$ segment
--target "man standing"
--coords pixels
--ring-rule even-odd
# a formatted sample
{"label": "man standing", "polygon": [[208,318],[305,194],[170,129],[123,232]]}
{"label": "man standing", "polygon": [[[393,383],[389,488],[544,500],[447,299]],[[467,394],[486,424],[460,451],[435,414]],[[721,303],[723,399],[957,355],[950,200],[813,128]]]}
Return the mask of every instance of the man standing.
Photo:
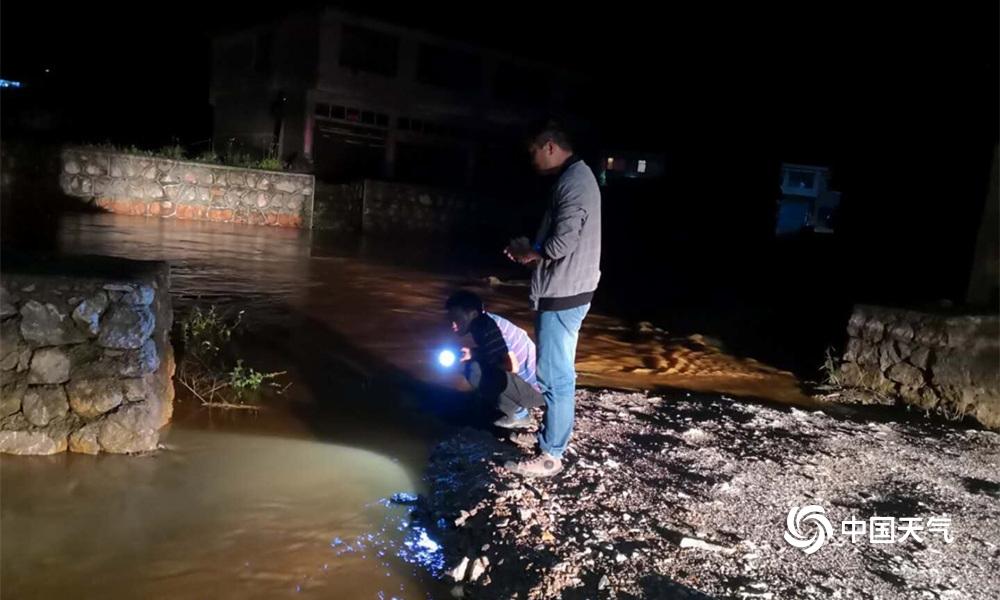
{"label": "man standing", "polygon": [[[557,123],[549,121],[535,131],[528,142],[534,168],[541,174],[559,176],[552,190],[550,202],[533,244],[513,244],[504,251],[508,257],[522,264],[533,265],[531,284],[531,303],[536,312],[537,376],[546,404],[544,423],[537,437],[540,454],[531,460],[506,464],[508,470],[530,477],[544,477],[554,475],[562,469],[561,458],[568,446],[574,423],[575,401],[575,359],[578,336],[600,278],[601,223],[600,190],[593,172],[574,152],[567,134]],[[512,440],[522,445],[533,445],[535,438],[532,434],[514,434]]]}

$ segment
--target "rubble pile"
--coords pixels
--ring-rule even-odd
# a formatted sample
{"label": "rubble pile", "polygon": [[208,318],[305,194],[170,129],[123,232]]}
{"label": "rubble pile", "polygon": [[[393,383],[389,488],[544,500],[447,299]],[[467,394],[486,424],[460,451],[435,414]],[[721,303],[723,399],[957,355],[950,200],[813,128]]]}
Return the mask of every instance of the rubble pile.
{"label": "rubble pile", "polygon": [[[503,462],[526,457],[528,452],[489,432],[466,429],[435,447],[427,472],[429,495],[419,500],[414,519],[429,528],[445,550],[442,578],[451,583],[453,596],[479,598],[833,598],[983,598],[1000,591],[1000,434],[927,421],[877,421],[743,402],[716,395],[693,396],[679,391],[669,398],[640,394],[580,390],[577,399],[577,428],[561,474],[549,479],[523,479],[503,471]],[[841,535],[841,521],[883,516],[949,519],[947,535],[925,531],[904,541],[877,543]],[[833,525],[831,535],[817,551],[809,555],[785,541],[786,518],[793,506],[820,505]]]}

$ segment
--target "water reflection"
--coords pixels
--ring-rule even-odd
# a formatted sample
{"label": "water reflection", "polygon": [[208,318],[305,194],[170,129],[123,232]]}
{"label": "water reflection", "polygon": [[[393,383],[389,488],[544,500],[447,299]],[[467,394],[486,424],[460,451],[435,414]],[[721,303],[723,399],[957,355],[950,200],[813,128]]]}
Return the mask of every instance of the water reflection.
{"label": "water reflection", "polygon": [[[406,549],[414,532],[404,526],[410,508],[371,501],[400,489],[415,489],[416,481],[394,460],[365,450],[312,441],[181,429],[167,436],[173,450],[143,458],[63,456],[3,461],[3,577],[5,597],[171,598],[375,597],[381,591],[398,597],[421,598],[426,591]],[[337,544],[342,539],[353,540],[351,544]],[[428,542],[417,543],[427,551]]]}

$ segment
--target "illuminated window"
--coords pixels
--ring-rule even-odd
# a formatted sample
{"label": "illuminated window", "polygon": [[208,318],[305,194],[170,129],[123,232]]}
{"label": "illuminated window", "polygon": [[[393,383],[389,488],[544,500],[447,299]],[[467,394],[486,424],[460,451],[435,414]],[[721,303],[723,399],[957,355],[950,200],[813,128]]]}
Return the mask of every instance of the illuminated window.
{"label": "illuminated window", "polygon": [[806,171],[797,171],[793,170],[788,172],[788,187],[795,189],[812,190],[815,185],[815,173]]}
{"label": "illuminated window", "polygon": [[637,172],[640,173],[645,173],[647,165],[646,160],[638,160],[637,168]]}

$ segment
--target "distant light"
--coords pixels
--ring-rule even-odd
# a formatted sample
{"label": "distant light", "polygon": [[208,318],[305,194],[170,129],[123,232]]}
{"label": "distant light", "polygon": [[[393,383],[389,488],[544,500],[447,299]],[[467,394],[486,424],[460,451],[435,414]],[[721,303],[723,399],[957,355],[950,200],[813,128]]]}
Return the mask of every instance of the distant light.
{"label": "distant light", "polygon": [[18,88],[22,87],[21,82],[10,80],[0,79],[0,88]]}
{"label": "distant light", "polygon": [[613,169],[614,167],[614,159],[613,157],[609,157],[606,162],[607,165],[607,169]]}
{"label": "distant light", "polygon": [[441,366],[446,368],[450,367],[454,365],[456,361],[456,355],[453,351],[449,350],[444,350],[439,353],[438,357],[438,361]]}
{"label": "distant light", "polygon": [[637,171],[639,173],[645,173],[646,171],[647,164],[646,160],[638,160]]}

